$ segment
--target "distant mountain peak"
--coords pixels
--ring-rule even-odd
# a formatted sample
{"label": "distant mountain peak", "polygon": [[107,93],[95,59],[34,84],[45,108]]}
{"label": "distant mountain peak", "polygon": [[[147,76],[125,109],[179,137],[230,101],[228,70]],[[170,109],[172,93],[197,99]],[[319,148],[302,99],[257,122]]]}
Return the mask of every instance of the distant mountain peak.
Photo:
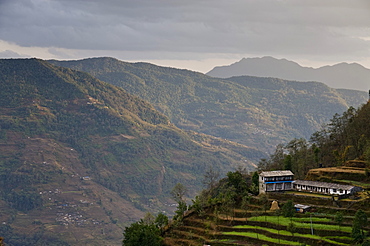
{"label": "distant mountain peak", "polygon": [[263,77],[272,77],[305,82],[306,81],[316,81],[324,83],[330,87],[335,88],[348,89],[366,91],[370,88],[370,70],[357,63],[350,63],[344,62],[332,65],[329,65],[318,68],[304,67],[297,63],[286,59],[285,58],[279,59],[269,56],[262,57],[243,58],[239,61],[227,66],[217,66],[206,74],[213,77],[226,78],[237,76],[241,76],[245,75]]}

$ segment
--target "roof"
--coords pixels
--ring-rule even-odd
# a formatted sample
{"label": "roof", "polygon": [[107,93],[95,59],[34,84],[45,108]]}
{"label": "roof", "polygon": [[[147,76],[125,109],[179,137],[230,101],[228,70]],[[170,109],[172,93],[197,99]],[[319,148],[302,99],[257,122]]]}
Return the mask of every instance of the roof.
{"label": "roof", "polygon": [[346,190],[350,190],[356,186],[349,185],[345,185],[334,183],[323,182],[315,181],[299,180],[295,180],[294,183],[295,184],[309,186],[319,187],[324,188],[339,189]]}
{"label": "roof", "polygon": [[280,170],[278,171],[268,171],[262,172],[258,175],[265,177],[283,176],[293,176],[294,174],[289,170]]}
{"label": "roof", "polygon": [[312,207],[308,205],[299,204],[295,204],[294,207],[300,209],[307,209]]}

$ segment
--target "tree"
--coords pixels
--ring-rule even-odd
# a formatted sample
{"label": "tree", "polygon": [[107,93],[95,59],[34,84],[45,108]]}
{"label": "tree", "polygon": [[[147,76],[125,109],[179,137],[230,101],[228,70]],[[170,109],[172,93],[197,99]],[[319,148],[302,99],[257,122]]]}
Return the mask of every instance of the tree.
{"label": "tree", "polygon": [[235,199],[237,196],[236,190],[234,186],[230,186],[226,191],[224,196],[223,203],[223,209],[226,215],[229,216],[229,214],[232,220],[233,220],[234,216],[234,211],[236,203],[236,199]]}
{"label": "tree", "polygon": [[206,200],[205,202],[204,197],[200,196],[196,196],[195,199],[192,200],[193,204],[191,207],[191,209],[195,209],[194,210],[198,215],[202,217],[205,213],[204,208],[206,205]]}
{"label": "tree", "polygon": [[269,166],[268,169],[273,170],[281,170],[283,167],[283,162],[285,157],[284,156],[284,145],[282,144],[278,144],[273,155],[270,156]]}
{"label": "tree", "polygon": [[284,168],[285,170],[289,170],[292,171],[292,157],[291,155],[287,155],[284,160]]}
{"label": "tree", "polygon": [[179,203],[180,201],[184,201],[184,198],[183,198],[187,191],[186,187],[182,184],[181,183],[177,183],[171,191],[172,198],[177,202]]}
{"label": "tree", "polygon": [[204,176],[203,184],[205,185],[207,189],[213,189],[216,183],[219,178],[220,174],[217,170],[216,172],[211,165],[208,170],[206,172]]}
{"label": "tree", "polygon": [[339,228],[340,231],[340,227],[343,222],[343,213],[340,211],[338,211],[335,216],[334,219],[334,221],[338,224]]}
{"label": "tree", "polygon": [[248,190],[248,185],[246,179],[243,175],[241,171],[237,171],[233,172],[228,172],[227,175],[227,183],[229,187],[233,187],[235,190],[236,195],[235,198],[240,198],[241,200],[243,196],[247,196]]}
{"label": "tree", "polygon": [[258,187],[259,185],[259,175],[257,171],[255,171],[252,176],[252,183]]}
{"label": "tree", "polygon": [[[290,157],[285,157],[284,160],[284,165],[288,168],[290,164],[292,169],[288,169],[294,172],[296,177],[304,177],[311,165],[308,162],[310,161],[309,154],[310,150],[308,146],[308,144],[306,140],[302,138],[298,139],[294,139],[289,142],[285,147],[289,152]],[[313,157],[312,160],[313,162]]]}
{"label": "tree", "polygon": [[294,235],[294,233],[297,232],[297,228],[295,224],[292,222],[290,222],[287,226],[287,231],[291,232],[292,234],[293,237]]}
{"label": "tree", "polygon": [[250,204],[250,197],[245,196],[245,197],[242,198],[241,207],[241,209],[245,210],[245,217],[247,217],[248,213],[248,208]]}
{"label": "tree", "polygon": [[124,238],[122,242],[124,246],[140,246],[144,245],[153,246],[161,246],[163,240],[160,235],[160,231],[156,225],[152,224],[147,224],[142,220],[138,221],[140,222],[136,222],[127,227],[126,226],[123,234]]}
{"label": "tree", "polygon": [[177,210],[175,211],[176,215],[176,216],[173,218],[181,221],[183,218],[184,213],[187,209],[187,205],[183,197],[187,191],[186,187],[180,183],[177,183],[173,189],[172,188],[171,194],[174,200],[178,203]]}
{"label": "tree", "polygon": [[367,217],[366,213],[362,210],[361,209],[356,212],[355,217],[353,221],[352,232],[352,237],[356,243],[361,243],[365,239],[365,235],[363,229],[367,224]]}
{"label": "tree", "polygon": [[175,212],[176,216],[175,214],[174,220],[182,221],[184,214],[187,209],[187,205],[186,202],[181,200],[181,201],[178,202],[177,210]]}
{"label": "tree", "polygon": [[149,212],[147,212],[144,217],[143,219],[143,223],[147,224],[148,225],[153,224],[155,221],[155,217]]}
{"label": "tree", "polygon": [[267,194],[261,194],[260,197],[260,201],[262,205],[264,211],[265,223],[267,220],[266,215],[266,211],[269,209],[270,205],[269,201],[268,196]]}
{"label": "tree", "polygon": [[370,242],[367,238],[361,245],[362,246],[370,246]]}
{"label": "tree", "polygon": [[284,217],[288,217],[292,218],[294,215],[296,211],[293,203],[292,200],[288,200],[283,206],[282,209],[282,213]]}
{"label": "tree", "polygon": [[314,159],[317,166],[319,166],[319,158],[320,148],[317,147],[316,144],[313,144],[312,147],[314,154]]}
{"label": "tree", "polygon": [[155,219],[154,224],[161,230],[166,226],[168,225],[168,217],[162,213],[159,213]]}

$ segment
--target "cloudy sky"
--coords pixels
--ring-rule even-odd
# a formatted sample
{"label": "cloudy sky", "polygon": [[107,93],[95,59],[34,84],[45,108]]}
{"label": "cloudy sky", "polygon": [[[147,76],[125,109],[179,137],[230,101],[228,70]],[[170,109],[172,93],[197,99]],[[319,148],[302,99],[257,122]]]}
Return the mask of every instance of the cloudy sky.
{"label": "cloudy sky", "polygon": [[370,69],[370,0],[365,0],[0,0],[0,58],[37,57],[44,59],[79,59],[88,57],[109,56],[126,61],[144,61],[166,66],[185,68],[206,73],[215,66],[234,63],[244,57],[254,57],[271,56],[295,61],[304,66],[316,67],[343,62],[357,62]]}

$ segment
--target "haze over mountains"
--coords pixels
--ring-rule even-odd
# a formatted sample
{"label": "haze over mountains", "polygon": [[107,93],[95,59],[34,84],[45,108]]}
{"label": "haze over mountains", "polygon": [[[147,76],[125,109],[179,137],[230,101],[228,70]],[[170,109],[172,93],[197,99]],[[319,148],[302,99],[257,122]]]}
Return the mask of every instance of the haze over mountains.
{"label": "haze over mountains", "polygon": [[211,166],[223,175],[239,166],[253,172],[259,160],[267,157],[277,144],[284,143],[296,137],[308,137],[336,113],[342,114],[349,106],[357,107],[367,101],[367,93],[362,91],[335,89],[318,82],[298,82],[272,78],[241,76],[226,79],[216,78],[188,70],[162,67],[147,63],[130,63],[111,58],[91,58],[77,61],[47,61],[36,59],[20,59],[0,60],[0,144],[2,152],[0,156],[0,222],[0,234],[5,236],[11,245],[34,245],[38,242],[47,245],[120,245],[123,227],[142,217],[146,211],[157,212],[166,211],[170,214],[174,207],[169,206],[173,201],[170,197],[170,191],[177,182],[184,184],[189,190],[188,196],[192,197],[201,189],[204,175]]}
{"label": "haze over mountains", "polygon": [[86,73],[55,66],[39,59],[0,60],[0,144],[1,148],[0,163],[0,236],[6,238],[6,244],[19,246],[32,245],[121,245],[123,227],[142,217],[147,210],[155,213],[165,211],[170,215],[174,207],[168,206],[173,202],[170,196],[170,191],[178,182],[187,186],[189,198],[202,188],[203,174],[211,167],[223,173],[241,166],[252,172],[255,168],[254,162],[266,155],[258,150],[234,143],[202,134],[186,133],[170,123],[167,117],[156,110],[148,103],[126,92],[122,89],[99,80]]}
{"label": "haze over mountains", "polygon": [[234,76],[248,75],[253,76],[279,78],[288,80],[305,81],[316,81],[324,83],[330,87],[366,91],[370,90],[370,69],[366,68],[359,64],[355,63],[341,63],[330,66],[324,66],[319,68],[303,67],[298,64],[298,63],[284,59],[278,59],[271,57],[264,57],[260,58],[244,58],[239,61],[228,66],[218,66],[214,68],[206,74],[213,77],[226,78]]}
{"label": "haze over mountains", "polygon": [[111,58],[93,58],[75,61],[49,61],[53,64],[87,72],[103,81],[123,88],[131,94],[136,95],[149,102],[158,110],[169,117],[172,123],[183,129],[191,130],[226,139],[267,152],[273,151],[278,144],[288,141],[293,138],[307,138],[314,132],[320,129],[321,125],[327,123],[335,113],[343,113],[350,105],[356,108],[367,100],[367,93],[361,91],[333,89],[322,83],[314,82],[305,83],[272,78],[266,78],[246,76],[235,77],[228,79],[213,78],[200,73],[187,70],[162,67],[146,63],[130,63]]}

